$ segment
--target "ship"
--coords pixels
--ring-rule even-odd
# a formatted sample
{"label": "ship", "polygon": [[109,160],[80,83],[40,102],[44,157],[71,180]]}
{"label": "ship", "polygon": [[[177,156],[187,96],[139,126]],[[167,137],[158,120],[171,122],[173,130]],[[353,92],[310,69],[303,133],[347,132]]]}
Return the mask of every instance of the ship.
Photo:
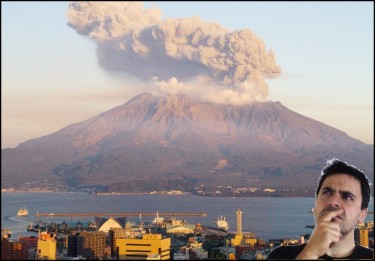
{"label": "ship", "polygon": [[256,258],[256,253],[253,251],[243,251],[240,257],[239,256],[239,260],[255,260]]}
{"label": "ship", "polygon": [[17,215],[20,216],[28,216],[28,211],[25,207],[21,207],[18,211]]}
{"label": "ship", "polygon": [[226,218],[221,215],[219,218],[214,220],[214,222],[216,226],[216,228],[227,231],[229,229],[229,225],[227,221],[224,219]]}
{"label": "ship", "polygon": [[28,224],[27,231],[31,232],[30,231],[34,232],[38,232],[38,230],[37,226],[34,226],[32,222],[31,222],[29,226]]}
{"label": "ship", "polygon": [[9,229],[4,228],[6,229],[1,229],[1,234],[2,238],[10,238],[12,234],[12,231]]}
{"label": "ship", "polygon": [[39,230],[42,231],[46,231],[48,226],[47,223],[40,221],[42,220],[37,220],[35,225],[33,225],[33,222],[29,223],[31,224],[27,226],[27,231],[32,232],[38,232]]}
{"label": "ship", "polygon": [[164,220],[165,221],[163,217],[159,217],[158,212],[156,213],[157,215],[155,219],[154,217],[153,224],[160,225],[164,224]]}

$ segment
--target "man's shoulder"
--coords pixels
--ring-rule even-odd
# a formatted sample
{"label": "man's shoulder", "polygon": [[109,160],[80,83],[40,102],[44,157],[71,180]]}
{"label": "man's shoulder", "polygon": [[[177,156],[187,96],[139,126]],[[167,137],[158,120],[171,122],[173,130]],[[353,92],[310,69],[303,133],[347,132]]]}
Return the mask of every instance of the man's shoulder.
{"label": "man's shoulder", "polygon": [[271,251],[269,255],[268,254],[267,259],[292,259],[296,258],[306,245],[306,242],[305,244],[293,245],[284,246],[280,246]]}
{"label": "man's shoulder", "polygon": [[358,244],[357,243],[355,249],[350,258],[355,259],[373,259],[374,257],[374,249],[367,248],[362,246]]}

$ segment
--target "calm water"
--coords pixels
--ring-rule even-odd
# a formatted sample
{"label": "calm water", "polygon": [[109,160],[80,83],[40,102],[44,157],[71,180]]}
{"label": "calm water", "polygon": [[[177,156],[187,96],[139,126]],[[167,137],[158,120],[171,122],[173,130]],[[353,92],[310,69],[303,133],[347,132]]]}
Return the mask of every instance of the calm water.
{"label": "calm water", "polygon": [[[92,195],[85,193],[58,193],[48,192],[40,193],[36,192],[30,193],[2,192],[1,197],[1,228],[10,228],[13,232],[12,238],[16,239],[21,235],[27,236],[36,234],[25,230],[31,222],[37,221],[35,215],[37,211],[41,213],[54,213],[63,212],[67,213],[78,212],[111,212],[115,213],[122,212],[134,213],[157,212],[206,212],[208,217],[185,217],[189,224],[200,223],[204,225],[213,225],[213,220],[221,215],[225,216],[230,226],[230,231],[236,231],[236,212],[239,207],[242,211],[243,232],[253,232],[260,238],[266,240],[280,238],[298,238],[302,235],[313,232],[306,225],[314,224],[313,214],[309,213],[314,204],[314,198],[273,198],[263,197],[259,198],[203,197],[191,195]],[[54,218],[39,218],[47,222],[87,222],[95,217],[80,217],[66,218],[56,217]],[[17,210],[23,205],[29,210],[29,217],[17,217]],[[127,217],[130,222],[139,221],[139,217]],[[142,217],[142,221],[151,222],[154,217]],[[373,199],[368,209],[373,210]],[[369,215],[366,220],[373,220],[373,215]]]}

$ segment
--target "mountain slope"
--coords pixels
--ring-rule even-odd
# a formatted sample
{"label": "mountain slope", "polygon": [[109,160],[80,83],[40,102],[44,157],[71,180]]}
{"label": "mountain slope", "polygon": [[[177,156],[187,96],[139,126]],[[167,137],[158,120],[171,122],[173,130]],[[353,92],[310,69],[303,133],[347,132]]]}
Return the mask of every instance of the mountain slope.
{"label": "mountain slope", "polygon": [[350,137],[343,132],[289,110],[279,102],[257,102],[244,106],[219,105],[193,102],[186,96],[181,94],[158,97],[146,93],[137,96],[126,103],[82,122],[68,126],[59,131],[46,136],[24,142],[16,148],[2,150],[2,186],[16,186],[26,182],[32,182],[46,180],[55,184],[63,184],[75,187],[101,185],[113,188],[121,184],[132,181],[140,181],[152,183],[162,180],[178,182],[252,186],[290,188],[305,186],[315,187],[321,169],[328,158],[337,157],[361,168],[372,177],[373,169],[373,147]]}

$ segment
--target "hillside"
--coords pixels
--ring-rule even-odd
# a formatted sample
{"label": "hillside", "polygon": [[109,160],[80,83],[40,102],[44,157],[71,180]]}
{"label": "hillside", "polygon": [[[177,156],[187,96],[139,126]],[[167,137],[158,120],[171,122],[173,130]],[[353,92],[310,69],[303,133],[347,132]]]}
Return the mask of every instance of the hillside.
{"label": "hillside", "polygon": [[292,111],[278,102],[257,102],[244,106],[220,105],[194,102],[186,96],[181,94],[158,97],[145,93],[135,97],[124,104],[82,122],[70,125],[52,134],[24,142],[16,148],[2,150],[2,187],[12,186],[18,187],[27,182],[60,184],[76,188],[84,186],[102,186],[110,190],[122,190],[142,184],[142,188],[146,187],[150,190],[162,187],[190,188],[198,184],[271,187],[301,189],[315,187],[321,169],[328,158],[337,157],[361,168],[372,178],[374,166],[373,161],[374,154],[373,145],[368,145],[350,137],[344,132]]}

